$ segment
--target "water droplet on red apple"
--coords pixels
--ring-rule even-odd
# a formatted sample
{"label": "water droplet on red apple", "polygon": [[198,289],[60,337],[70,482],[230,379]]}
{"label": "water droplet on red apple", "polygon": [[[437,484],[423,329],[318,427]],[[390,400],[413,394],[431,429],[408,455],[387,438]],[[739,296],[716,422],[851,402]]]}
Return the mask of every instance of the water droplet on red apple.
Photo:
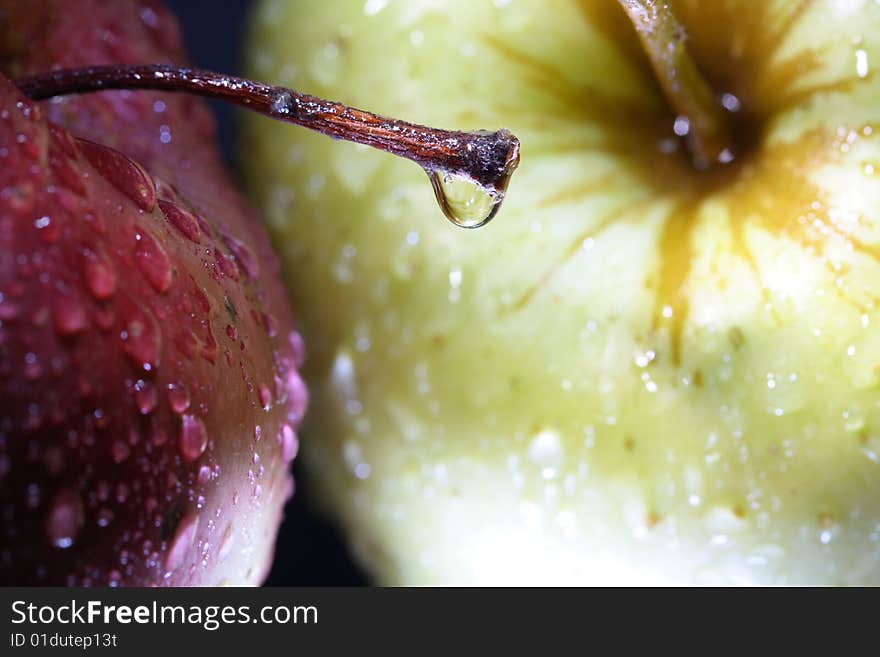
{"label": "water droplet on red apple", "polygon": [[158,401],[158,393],[155,386],[150,382],[142,380],[138,380],[135,384],[134,389],[134,395],[137,408],[142,415],[146,415],[150,413],[156,408]]}
{"label": "water droplet on red apple", "polygon": [[262,322],[265,329],[269,337],[276,337],[278,329],[278,322],[276,318],[272,315],[268,313],[262,313]]}
{"label": "water droplet on red apple", "polygon": [[86,327],[87,323],[86,311],[82,304],[76,299],[70,296],[58,296],[53,303],[53,317],[55,329],[60,336],[69,336],[80,332]]}
{"label": "water droplet on red apple", "polygon": [[219,248],[214,251],[215,260],[219,269],[223,274],[225,276],[235,281],[239,281],[239,269],[235,259],[231,256],[223,252]]}
{"label": "water droplet on red apple", "polygon": [[200,485],[204,485],[211,480],[211,471],[210,467],[206,465],[202,465],[199,469],[197,477],[197,483]]}
{"label": "water droplet on red apple", "polygon": [[296,434],[290,425],[283,423],[279,436],[281,443],[283,460],[287,463],[291,462],[295,457],[298,451],[299,444]]}
{"label": "water droplet on red apple", "polygon": [[112,522],[114,515],[112,511],[106,508],[102,508],[97,511],[96,517],[96,522],[98,526],[102,528],[108,526]]}
{"label": "water droplet on red apple", "polygon": [[134,256],[137,266],[155,291],[159,293],[165,293],[169,288],[172,281],[172,270],[170,261],[164,250],[149,233],[142,231],[137,234]]}
{"label": "water droplet on red apple", "polygon": [[291,331],[288,336],[288,341],[296,367],[302,367],[305,361],[305,344],[301,334],[296,331]]}
{"label": "water droplet on red apple", "polygon": [[207,432],[203,421],[197,416],[190,414],[182,415],[179,439],[179,451],[184,460],[188,462],[196,459],[205,451],[207,444]]}
{"label": "water droplet on red apple", "polygon": [[171,201],[159,200],[158,204],[166,219],[174,225],[181,234],[191,241],[197,243],[199,242],[201,233],[198,220],[192,213],[184,209]]}
{"label": "water droplet on red apple", "polygon": [[36,354],[32,352],[28,352],[25,356],[24,360],[23,373],[25,379],[33,381],[39,378],[43,373],[43,367],[37,358]]}
{"label": "water droplet on red apple", "polygon": [[298,424],[303,418],[308,401],[309,396],[307,387],[299,374],[296,370],[291,368],[285,373],[285,386],[287,394],[287,402],[289,410],[286,418],[293,423]]}
{"label": "water droplet on red apple", "polygon": [[190,398],[188,390],[183,384],[175,383],[170,383],[167,388],[167,396],[169,404],[173,411],[178,414],[182,414],[189,408],[190,402]]}
{"label": "water droplet on red apple", "polygon": [[117,440],[113,444],[111,450],[114,462],[118,464],[121,463],[127,459],[130,453],[130,448],[122,441]]}
{"label": "water droplet on red apple", "polygon": [[83,506],[80,497],[74,490],[62,489],[54,497],[46,519],[45,530],[51,544],[59,548],[68,548],[74,543],[83,523]]}
{"label": "water droplet on red apple", "polygon": [[268,387],[264,384],[260,384],[258,388],[258,394],[261,407],[267,412],[271,407],[272,401],[272,396],[271,392]]}
{"label": "water droplet on red apple", "polygon": [[161,344],[161,334],[156,319],[151,313],[140,308],[129,299],[121,307],[123,315],[124,327],[120,334],[123,344],[123,350],[135,366],[147,371],[155,370],[159,363],[158,362]]}
{"label": "water droplet on red apple", "polygon": [[152,178],[141,166],[122,153],[102,145],[84,140],[78,139],[77,144],[92,166],[120,191],[137,204],[139,208],[146,212],[150,212],[155,207],[157,194]]}
{"label": "water droplet on red apple", "polygon": [[57,242],[61,235],[61,220],[57,217],[52,217],[48,215],[43,215],[34,220],[34,226],[38,231],[41,241],[45,244],[53,244]]}
{"label": "water droplet on red apple", "polygon": [[200,351],[200,355],[206,360],[212,364],[216,362],[218,347],[210,322],[205,323],[205,332],[202,341],[202,345]]}
{"label": "water droplet on red apple", "polygon": [[108,261],[101,254],[87,249],[83,254],[83,272],[87,286],[94,297],[99,300],[109,299],[116,291],[117,281],[116,273]]}
{"label": "water droplet on red apple", "polygon": [[231,252],[235,257],[240,267],[247,278],[252,279],[257,278],[260,273],[259,261],[253,253],[244,242],[230,235],[223,235],[223,240]]}

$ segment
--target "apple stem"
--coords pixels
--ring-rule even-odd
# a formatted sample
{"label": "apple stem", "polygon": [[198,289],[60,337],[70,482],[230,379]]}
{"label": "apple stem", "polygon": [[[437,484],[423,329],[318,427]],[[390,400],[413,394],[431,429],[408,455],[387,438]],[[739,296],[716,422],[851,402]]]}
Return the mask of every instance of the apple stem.
{"label": "apple stem", "polygon": [[213,72],[165,65],[115,66],[111,65],[56,71],[16,80],[15,84],[24,94],[35,101],[62,95],[116,89],[148,89],[172,92],[186,92],[226,101],[276,119],[299,125],[332,137],[373,147],[413,161],[432,174],[438,173],[465,178],[491,193],[503,195],[511,176],[519,161],[519,140],[508,130],[467,132],[442,130],[385,117],[280,87]]}
{"label": "apple stem", "polygon": [[717,164],[726,164],[732,161],[735,154],[729,117],[697,67],[686,47],[686,33],[667,0],[618,0],[632,22],[667,98],[677,115],[676,133],[685,136],[696,167],[702,169]]}

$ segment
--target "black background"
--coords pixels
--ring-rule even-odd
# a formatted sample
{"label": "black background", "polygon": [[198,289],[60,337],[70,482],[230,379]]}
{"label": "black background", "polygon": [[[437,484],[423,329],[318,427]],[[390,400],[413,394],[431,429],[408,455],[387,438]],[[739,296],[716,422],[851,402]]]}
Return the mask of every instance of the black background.
{"label": "black background", "polygon": [[[285,520],[279,533],[275,562],[266,583],[272,586],[358,585],[366,583],[365,577],[352,561],[338,532],[324,519],[310,511],[308,488],[295,468],[296,494],[285,510]],[[245,0],[165,0],[180,19],[188,52],[194,65],[216,71],[240,74],[243,39],[249,7],[255,3]],[[235,172],[235,114],[229,107],[219,103],[212,103],[218,122],[219,134],[224,154],[231,167]]]}

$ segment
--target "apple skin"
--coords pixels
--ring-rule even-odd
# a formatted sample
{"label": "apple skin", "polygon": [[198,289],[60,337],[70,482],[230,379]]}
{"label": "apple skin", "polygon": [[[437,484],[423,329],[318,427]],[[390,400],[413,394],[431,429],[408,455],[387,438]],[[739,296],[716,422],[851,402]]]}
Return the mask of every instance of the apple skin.
{"label": "apple skin", "polygon": [[[201,100],[188,95],[145,92],[109,92],[30,103],[0,74],[0,502],[0,585],[178,586],[253,585],[262,583],[270,567],[283,508],[293,491],[290,463],[296,452],[296,428],[306,405],[306,391],[296,370],[304,354],[267,234],[224,168],[214,138],[212,115]],[[42,0],[27,3],[0,0],[0,71],[11,76],[38,74],[60,66],[185,61],[176,19],[157,2]]]}
{"label": "apple skin", "polygon": [[715,89],[735,94],[742,155],[725,171],[695,172],[683,152],[664,154],[674,123],[634,33],[614,1],[512,1],[325,2],[269,0],[258,6],[250,38],[251,75],[410,121],[458,129],[509,127],[522,141],[522,160],[499,216],[483,230],[465,232],[443,221],[422,171],[408,162],[246,116],[243,149],[252,187],[267,217],[311,351],[306,376],[314,391],[305,461],[327,507],[347,531],[353,551],[383,584],[880,584],[880,223],[880,82],[870,64],[880,61],[880,8],[874,3],[676,2],[694,56]]}

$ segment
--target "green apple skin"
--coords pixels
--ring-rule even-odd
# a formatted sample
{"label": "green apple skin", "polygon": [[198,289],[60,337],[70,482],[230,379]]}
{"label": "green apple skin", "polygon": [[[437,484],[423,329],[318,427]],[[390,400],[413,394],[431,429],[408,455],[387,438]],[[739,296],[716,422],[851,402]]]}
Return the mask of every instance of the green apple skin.
{"label": "green apple skin", "polygon": [[880,584],[880,84],[872,65],[880,65],[880,5],[868,1],[676,2],[694,55],[716,89],[736,94],[741,103],[743,156],[724,172],[695,172],[684,154],[664,155],[658,144],[671,134],[672,119],[630,25],[612,0],[408,0],[268,0],[259,5],[250,31],[250,75],[406,120],[453,129],[510,128],[522,141],[522,161],[498,218],[477,232],[456,228],[441,217],[424,172],[407,161],[255,117],[245,119],[244,155],[252,189],[265,210],[310,349],[307,372],[314,400],[302,440],[313,487],[344,528],[356,555],[383,584]]}

